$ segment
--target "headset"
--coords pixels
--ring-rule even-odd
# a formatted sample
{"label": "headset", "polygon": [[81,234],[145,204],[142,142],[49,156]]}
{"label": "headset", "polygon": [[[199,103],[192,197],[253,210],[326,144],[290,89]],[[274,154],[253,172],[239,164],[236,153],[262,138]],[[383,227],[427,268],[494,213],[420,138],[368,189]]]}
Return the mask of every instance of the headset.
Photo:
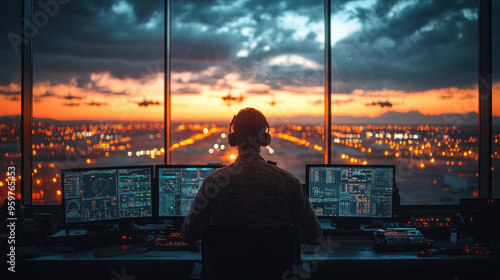
{"label": "headset", "polygon": [[[229,132],[227,137],[229,145],[233,147],[237,146],[239,144],[237,140],[236,134],[232,131],[232,126],[236,117],[236,115],[234,115],[229,125]],[[262,146],[264,147],[270,145],[272,137],[271,136],[268,131],[269,131],[269,124],[267,124],[267,132],[266,132],[262,135],[259,134],[258,138],[257,136],[257,143]]]}

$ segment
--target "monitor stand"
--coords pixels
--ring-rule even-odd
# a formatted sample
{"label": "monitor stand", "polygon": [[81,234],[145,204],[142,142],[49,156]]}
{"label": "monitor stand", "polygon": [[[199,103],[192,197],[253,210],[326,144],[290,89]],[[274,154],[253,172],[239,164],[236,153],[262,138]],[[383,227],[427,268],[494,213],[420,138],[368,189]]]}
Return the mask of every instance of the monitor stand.
{"label": "monitor stand", "polygon": [[385,227],[385,222],[382,220],[372,220],[370,224],[363,225],[362,229],[365,230],[371,230],[384,229]]}
{"label": "monitor stand", "polygon": [[331,221],[331,226],[336,228],[339,229],[356,230],[360,230],[362,225],[370,224],[372,223],[371,219],[359,218],[355,217],[357,218],[349,218],[335,219]]}

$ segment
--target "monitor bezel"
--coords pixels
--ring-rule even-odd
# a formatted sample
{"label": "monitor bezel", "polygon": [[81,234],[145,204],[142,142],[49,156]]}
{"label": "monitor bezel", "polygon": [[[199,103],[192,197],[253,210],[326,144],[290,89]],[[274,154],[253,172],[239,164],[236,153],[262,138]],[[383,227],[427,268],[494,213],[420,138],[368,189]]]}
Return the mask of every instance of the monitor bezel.
{"label": "monitor bezel", "polygon": [[[138,165],[136,166],[122,166],[100,167],[71,168],[66,169],[62,169],[60,174],[61,178],[61,194],[62,198],[61,202],[62,216],[61,222],[63,226],[93,225],[102,224],[121,224],[133,221],[153,221],[155,218],[154,206],[155,202],[155,186],[154,169],[154,165]],[[129,168],[145,168],[150,170],[151,178],[151,215],[144,217],[132,217],[112,219],[107,220],[91,221],[70,222],[66,222],[66,207],[65,203],[66,199],[64,189],[64,176],[65,172],[74,172],[96,170],[123,169],[127,169]]]}
{"label": "monitor bezel", "polygon": [[224,167],[227,165],[207,164],[168,164],[166,165],[155,165],[154,173],[156,182],[155,183],[156,188],[155,189],[156,193],[155,195],[156,203],[153,204],[156,206],[154,213],[158,219],[164,219],[179,220],[183,221],[186,216],[178,215],[171,215],[161,216],[159,212],[159,169],[162,168],[215,168],[214,171]]}
{"label": "monitor bezel", "polygon": [[396,217],[397,207],[397,198],[396,171],[396,165],[379,165],[373,164],[369,165],[355,164],[305,164],[305,179],[304,190],[309,200],[309,172],[310,168],[315,167],[337,168],[341,168],[345,167],[350,168],[391,168],[393,171],[393,178],[392,201],[392,213],[391,217],[366,217],[350,216],[346,217],[329,215],[317,215],[318,219],[323,219],[330,220],[338,222],[346,222],[355,221],[365,223],[363,222],[369,223],[373,221],[393,221]]}

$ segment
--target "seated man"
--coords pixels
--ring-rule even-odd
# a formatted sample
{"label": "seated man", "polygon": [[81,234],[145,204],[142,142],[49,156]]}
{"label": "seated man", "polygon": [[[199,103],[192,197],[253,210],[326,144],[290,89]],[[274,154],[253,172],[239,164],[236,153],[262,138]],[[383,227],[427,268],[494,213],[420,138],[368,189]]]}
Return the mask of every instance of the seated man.
{"label": "seated man", "polygon": [[[287,171],[266,162],[260,154],[262,148],[270,144],[269,125],[264,115],[258,110],[251,108],[244,108],[234,117],[229,128],[228,141],[230,145],[238,147],[238,156],[235,162],[210,174],[204,181],[182,226],[181,233],[185,242],[195,242],[200,239],[202,224],[262,225],[285,225],[296,224],[300,226],[303,240],[310,244],[317,244],[321,239],[321,228],[315,213],[302,188],[299,180]],[[230,132],[232,127],[235,132]]]}

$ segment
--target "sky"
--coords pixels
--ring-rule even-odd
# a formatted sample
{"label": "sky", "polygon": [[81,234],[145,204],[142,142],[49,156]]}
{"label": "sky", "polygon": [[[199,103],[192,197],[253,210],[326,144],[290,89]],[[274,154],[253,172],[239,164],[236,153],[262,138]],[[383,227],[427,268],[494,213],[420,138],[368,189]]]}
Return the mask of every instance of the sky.
{"label": "sky", "polygon": [[[322,0],[306,1],[227,0],[219,1],[172,0],[171,66],[172,119],[180,121],[203,121],[229,119],[242,107],[256,107],[269,117],[284,119],[303,115],[320,116],[324,111],[324,17]],[[404,112],[419,112],[426,115],[477,112],[477,1],[353,0],[332,1],[332,115],[376,117],[389,111]],[[93,0],[89,1],[73,1],[53,7],[43,7],[35,0],[36,28],[34,35],[34,117],[61,119],[126,120],[162,120],[164,99],[164,0]],[[19,15],[10,11],[20,11],[20,1],[3,1],[0,5],[0,115],[12,115],[20,113],[20,46],[15,39],[20,34]],[[493,45],[500,45],[499,4],[494,1]],[[494,51],[494,93],[500,89],[500,55]],[[500,101],[494,98],[493,113],[500,116]],[[231,97],[236,100],[225,102],[222,97]]]}

